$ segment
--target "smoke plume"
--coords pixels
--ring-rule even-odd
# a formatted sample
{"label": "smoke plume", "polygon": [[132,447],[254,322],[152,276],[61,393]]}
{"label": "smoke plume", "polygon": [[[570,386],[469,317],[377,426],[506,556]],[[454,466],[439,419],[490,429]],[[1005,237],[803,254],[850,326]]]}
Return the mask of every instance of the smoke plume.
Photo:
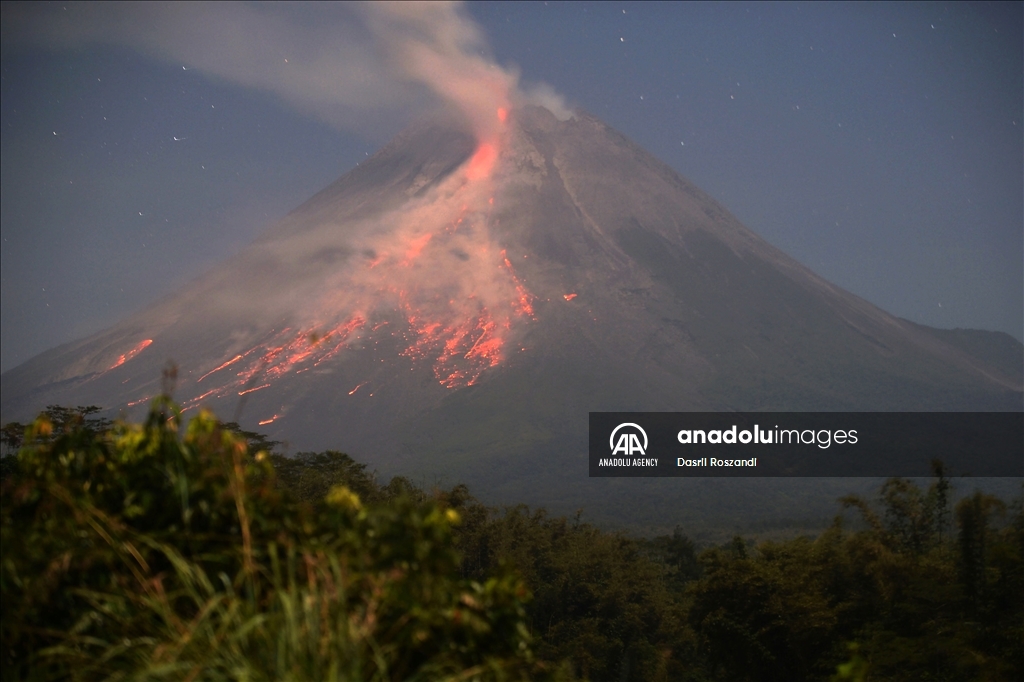
{"label": "smoke plume", "polygon": [[[437,382],[450,389],[470,385],[517,350],[516,336],[533,318],[532,295],[490,227],[496,192],[493,170],[500,163],[509,111],[524,103],[539,103],[563,120],[569,115],[558,94],[543,85],[524,95],[517,72],[490,59],[483,34],[458,3],[277,4],[223,3],[80,4],[4,8],[4,40],[27,41],[59,49],[96,43],[126,46],[176,65],[267,92],[338,127],[363,132],[371,122],[439,107],[457,111],[473,130],[477,144],[461,167],[424,193],[416,193],[370,217],[338,224],[331,218],[300,235],[258,243],[245,252],[278,272],[290,271],[289,286],[261,292],[263,276],[244,274],[245,287],[217,287],[206,293],[206,304],[234,311],[258,306],[263,329],[237,330],[231,347],[209,367],[198,367],[187,408],[215,398],[268,388],[276,378],[321,366],[356,345],[366,348],[386,339],[398,339],[397,355],[431,370]],[[129,361],[150,345],[118,350],[115,367]],[[322,269],[306,265],[330,261],[333,253],[346,256]]]}
{"label": "smoke plume", "polygon": [[[368,132],[376,122],[407,118],[439,102],[455,107],[468,118],[479,136],[493,135],[495,110],[533,98],[519,93],[517,71],[501,67],[490,59],[483,34],[458,3],[370,3],[353,5],[342,3],[115,3],[3,6],[3,40],[8,45],[22,43],[41,44],[58,50],[96,43],[122,45],[170,63],[276,95],[286,103],[342,129]],[[536,101],[563,118],[569,113],[551,89],[540,87]]]}

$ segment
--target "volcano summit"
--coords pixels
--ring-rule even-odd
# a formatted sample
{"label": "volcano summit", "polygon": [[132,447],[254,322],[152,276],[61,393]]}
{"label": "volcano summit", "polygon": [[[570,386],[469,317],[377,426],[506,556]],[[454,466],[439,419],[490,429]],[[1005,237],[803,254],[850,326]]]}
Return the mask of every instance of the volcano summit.
{"label": "volcano summit", "polygon": [[[482,494],[564,507],[627,484],[587,481],[586,432],[589,411],[980,411],[1022,410],[1022,347],[1005,333],[931,329],[897,318],[822,279],[752,233],[710,197],[602,122],[582,112],[562,121],[542,107],[498,111],[497,133],[483,141],[452,118],[436,118],[409,129],[368,160],[300,206],[248,248],[192,284],[101,334],[48,351],[3,375],[2,419],[25,419],[47,404],[98,404],[116,413],[141,409],[161,388],[161,370],[170,361],[178,367],[175,397],[188,412],[204,405],[301,450],[338,448],[385,471],[467,480]],[[669,495],[683,482],[629,481]]]}

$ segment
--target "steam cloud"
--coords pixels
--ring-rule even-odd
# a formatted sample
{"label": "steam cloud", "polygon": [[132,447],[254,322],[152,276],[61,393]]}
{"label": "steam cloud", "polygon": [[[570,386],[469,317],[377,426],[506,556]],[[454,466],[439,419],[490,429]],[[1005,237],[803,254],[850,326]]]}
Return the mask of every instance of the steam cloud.
{"label": "steam cloud", "polygon": [[203,376],[194,387],[180,386],[195,396],[184,403],[186,408],[242,391],[271,386],[280,377],[316,368],[326,371],[351,348],[376,348],[379,342],[418,367],[431,371],[440,385],[452,389],[475,384],[486,370],[501,364],[519,351],[519,335],[535,319],[533,294],[490,229],[495,196],[501,194],[492,174],[475,175],[471,161],[420,195],[396,202],[369,216],[335,222],[330,216],[301,224],[301,229],[262,240],[242,254],[245,263],[231,268],[204,295],[213,320],[241,314],[246,321],[261,320],[264,326],[240,325],[222,356],[198,370]]}
{"label": "steam cloud", "polygon": [[464,13],[460,3],[370,3],[354,5],[330,3],[145,3],[71,3],[44,7],[4,5],[4,43],[27,42],[60,49],[98,43],[128,46],[145,54],[239,84],[275,94],[286,102],[339,128],[366,132],[383,118],[415,112],[439,101],[457,107],[469,120],[480,138],[493,134],[495,109],[525,102],[541,104],[563,119],[570,115],[563,102],[549,87],[539,86],[526,95],[518,90],[518,72],[500,66],[486,56],[486,42],[478,26]]}
{"label": "steam cloud", "polygon": [[[329,219],[282,239],[255,245],[248,250],[294,276],[264,281],[247,272],[228,273],[206,302],[236,311],[256,306],[271,332],[240,333],[224,356],[201,370],[189,408],[203,401],[267,388],[276,378],[326,363],[357,342],[367,347],[386,335],[404,339],[400,355],[431,367],[436,379],[448,389],[473,384],[484,371],[510,357],[519,328],[533,320],[532,295],[489,230],[496,192],[492,172],[501,155],[507,110],[525,103],[541,104],[563,120],[570,115],[558,94],[543,85],[526,94],[520,89],[518,72],[489,60],[483,35],[457,3],[283,4],[114,3],[49,6],[43,9],[4,6],[4,40],[28,41],[60,49],[95,43],[120,45],[222,79],[275,94],[289,104],[341,128],[365,132],[371,123],[396,112],[408,114],[438,105],[459,111],[472,127],[478,146],[462,168],[426,193],[369,218],[336,225]],[[301,265],[341,251],[351,256],[322,270]],[[283,329],[279,318],[285,310],[288,318]],[[261,285],[273,290],[256,296]]]}

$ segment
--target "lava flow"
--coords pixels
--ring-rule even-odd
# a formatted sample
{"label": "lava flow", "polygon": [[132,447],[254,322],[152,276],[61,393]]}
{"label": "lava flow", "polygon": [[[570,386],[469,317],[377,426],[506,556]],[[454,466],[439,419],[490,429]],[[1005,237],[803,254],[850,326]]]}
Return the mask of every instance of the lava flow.
{"label": "lava flow", "polygon": [[497,146],[489,142],[485,142],[480,144],[468,163],[466,174],[469,181],[476,181],[489,177],[497,157]]}
{"label": "lava flow", "polygon": [[137,344],[137,345],[119,357],[107,370],[107,372],[122,365],[136,356],[154,342],[150,339],[146,339]]}
{"label": "lava flow", "polygon": [[[492,175],[500,158],[501,134],[480,141],[460,172],[450,174],[429,193],[367,223],[347,226],[352,251],[365,256],[328,275],[317,294],[295,308],[292,326],[273,331],[248,348],[235,348],[226,359],[204,373],[196,383],[210,381],[217,384],[184,404],[188,409],[209,398],[248,394],[267,388],[285,376],[306,371],[335,358],[348,347],[373,348],[386,337],[405,343],[398,355],[412,361],[414,365],[429,364],[437,381],[449,390],[474,384],[486,370],[506,360],[505,348],[514,335],[516,323],[534,318],[533,295],[514,269],[505,249],[492,238],[490,227],[495,191]],[[347,393],[352,396],[371,379],[366,377]],[[508,114],[501,108],[497,117],[503,126]],[[404,319],[404,327],[391,324]]]}
{"label": "lava flow", "polygon": [[317,334],[314,330],[298,331],[288,328],[273,332],[261,342],[204,374],[197,380],[198,384],[242,360],[249,359],[237,371],[227,374],[228,378],[218,385],[184,402],[183,409],[190,409],[199,405],[204,400],[226,396],[232,393],[242,396],[270,387],[274,381],[294,371],[301,371],[332,357],[344,348],[352,335],[366,323],[362,317],[356,316],[321,334]]}

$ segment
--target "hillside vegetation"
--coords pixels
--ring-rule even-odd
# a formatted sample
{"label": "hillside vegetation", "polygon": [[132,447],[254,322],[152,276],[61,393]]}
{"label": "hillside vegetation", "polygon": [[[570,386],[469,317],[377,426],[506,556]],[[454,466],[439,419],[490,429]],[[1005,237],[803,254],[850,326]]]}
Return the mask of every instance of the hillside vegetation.
{"label": "hillside vegetation", "polygon": [[1024,516],[1020,506],[977,492],[950,508],[951,490],[939,464],[927,490],[900,478],[886,482],[876,503],[851,496],[842,501],[859,519],[853,530],[839,519],[819,536],[758,543],[737,538],[723,546],[696,547],[683,530],[651,539],[634,538],[523,506],[490,510],[463,486],[425,491],[398,477],[384,485],[352,457],[331,451],[286,457],[273,453],[276,444],[202,412],[184,427],[177,407],[161,397],[143,425],[94,420],[92,408],[51,408],[30,426],[6,425],[4,443],[18,454],[3,458],[0,675],[4,679],[137,680],[479,680],[522,679],[659,680],[1015,680],[1024,672]]}

